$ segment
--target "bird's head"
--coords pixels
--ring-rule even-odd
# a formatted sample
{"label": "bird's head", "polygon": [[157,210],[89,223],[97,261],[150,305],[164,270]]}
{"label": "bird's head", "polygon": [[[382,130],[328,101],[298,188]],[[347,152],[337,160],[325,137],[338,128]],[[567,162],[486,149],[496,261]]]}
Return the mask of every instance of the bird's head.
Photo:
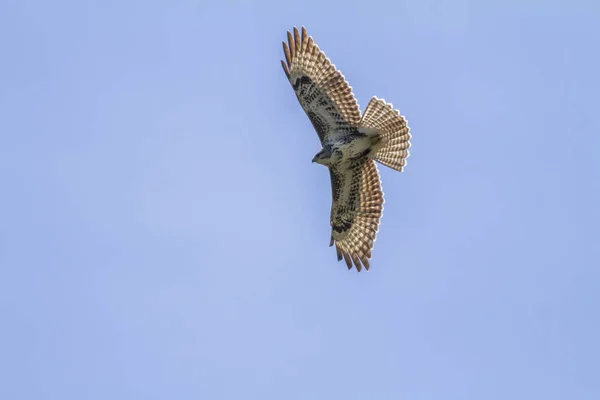
{"label": "bird's head", "polygon": [[330,152],[323,148],[313,157],[312,162],[324,165],[328,165],[330,163],[331,159],[331,152]]}

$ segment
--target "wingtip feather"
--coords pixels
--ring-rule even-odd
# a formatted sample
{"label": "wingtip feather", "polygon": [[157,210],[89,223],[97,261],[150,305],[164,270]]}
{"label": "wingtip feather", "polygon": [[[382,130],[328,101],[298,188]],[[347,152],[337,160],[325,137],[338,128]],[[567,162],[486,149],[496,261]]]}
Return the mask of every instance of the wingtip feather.
{"label": "wingtip feather", "polygon": [[352,254],[352,259],[356,268],[358,272],[360,272],[362,268],[362,265],[360,260],[356,254]]}
{"label": "wingtip feather", "polygon": [[289,50],[292,58],[295,57],[296,49],[295,50],[295,45],[292,34],[290,31],[287,31],[287,37],[290,49]]}
{"label": "wingtip feather", "polygon": [[367,272],[368,271],[370,270],[370,264],[368,259],[363,257],[362,262]]}
{"label": "wingtip feather", "polygon": [[289,48],[286,42],[284,41],[283,40],[282,44],[285,57],[287,64],[288,67],[292,66],[291,65],[291,60],[292,60]]}
{"label": "wingtip feather", "polygon": [[306,51],[308,39],[307,31],[305,27],[303,25],[301,28],[302,36],[301,41],[302,39],[301,46],[302,52]]}
{"label": "wingtip feather", "polygon": [[349,269],[353,268],[352,267],[352,261],[348,253],[346,252],[344,252],[342,253],[345,261],[348,268]]}
{"label": "wingtip feather", "polygon": [[294,27],[293,30],[294,34],[295,50],[295,54],[298,54],[296,53],[301,52],[301,44],[300,35],[298,30],[297,27]]}
{"label": "wingtip feather", "polygon": [[290,77],[290,73],[288,67],[284,61],[282,60],[281,59],[281,64],[283,68],[284,72],[288,78]]}

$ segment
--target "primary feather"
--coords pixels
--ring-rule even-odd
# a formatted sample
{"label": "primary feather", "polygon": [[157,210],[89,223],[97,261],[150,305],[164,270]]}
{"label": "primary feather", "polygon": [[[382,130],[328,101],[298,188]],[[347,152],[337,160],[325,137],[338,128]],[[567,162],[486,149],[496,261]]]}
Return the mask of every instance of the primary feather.
{"label": "primary feather", "polygon": [[338,260],[344,259],[349,270],[354,265],[358,271],[371,268],[369,263],[383,210],[384,198],[379,175],[375,161],[401,172],[405,165],[411,138],[406,119],[383,100],[372,97],[362,118],[358,104],[347,81],[314,42],[303,26],[301,34],[295,26],[292,33],[287,33],[288,43],[283,42],[283,49],[286,61],[280,62],[301,106],[311,122],[323,147],[313,160],[328,167],[331,179],[332,201],[330,224],[332,228],[330,246],[335,244]]}

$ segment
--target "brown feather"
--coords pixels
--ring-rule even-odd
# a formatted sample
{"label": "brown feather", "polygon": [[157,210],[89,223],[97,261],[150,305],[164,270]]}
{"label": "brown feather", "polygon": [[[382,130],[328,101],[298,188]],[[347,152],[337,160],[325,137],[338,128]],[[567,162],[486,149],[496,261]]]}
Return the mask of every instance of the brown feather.
{"label": "brown feather", "polygon": [[[322,144],[331,132],[355,132],[360,128],[372,128],[382,136],[385,144],[377,153],[375,159],[385,165],[401,171],[408,156],[410,133],[405,119],[389,104],[373,97],[362,117],[351,87],[346,81],[344,76],[327,57],[302,25],[300,33],[297,27],[287,33],[288,43],[283,42],[283,50],[285,58],[281,63],[287,77],[294,90],[300,104],[309,118]],[[333,199],[331,213],[331,222],[332,230],[330,246],[335,245],[338,262],[344,260],[349,269],[354,265],[358,271],[370,269],[370,260],[383,212],[384,197],[377,167],[373,159],[366,158],[355,161],[354,167],[330,167]]]}
{"label": "brown feather", "polygon": [[[293,27],[293,34],[288,31],[288,45],[283,49],[287,67],[286,76],[294,88],[299,101],[301,105],[313,123],[321,141],[334,129],[349,129],[356,128],[360,122],[361,115],[359,107],[350,87],[343,76],[330,61],[314,42],[313,38],[307,34],[306,28],[302,26],[302,37],[297,27]],[[316,103],[311,104],[317,97],[327,105],[316,107]],[[331,121],[335,121],[335,125],[331,125]]]}
{"label": "brown feather", "polygon": [[[336,184],[342,187],[332,189],[341,193],[348,191],[343,187],[356,187],[356,181],[361,182],[358,186],[358,199],[356,205],[346,203],[346,198],[335,199],[332,208],[332,233],[335,243],[339,261],[342,255],[347,263],[350,258],[356,268],[360,272],[363,265],[368,272],[370,266],[369,261],[376,238],[381,217],[383,213],[384,197],[376,164],[373,160],[367,159],[354,169],[355,173],[348,172],[344,173],[340,172],[342,176],[332,180],[332,185]],[[351,221],[350,226],[338,232],[339,227],[345,227],[344,221]],[[333,174],[337,173],[334,169]]]}
{"label": "brown feather", "polygon": [[292,59],[295,57],[296,52],[295,43],[293,39],[292,35],[288,30],[287,35],[288,41],[290,49],[290,52]]}
{"label": "brown feather", "polygon": [[288,46],[285,42],[282,42],[283,46],[284,53],[287,65],[289,67],[291,66],[291,62],[292,58]]}

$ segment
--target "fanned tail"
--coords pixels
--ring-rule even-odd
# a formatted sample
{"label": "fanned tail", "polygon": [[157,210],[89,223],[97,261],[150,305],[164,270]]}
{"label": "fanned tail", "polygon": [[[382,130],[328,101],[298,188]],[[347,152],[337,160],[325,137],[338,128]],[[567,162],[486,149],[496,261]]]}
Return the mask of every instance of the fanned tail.
{"label": "fanned tail", "polygon": [[370,130],[376,129],[385,144],[375,155],[374,159],[380,163],[393,169],[401,172],[406,164],[406,160],[409,156],[410,138],[410,129],[405,118],[401,116],[398,110],[393,109],[392,104],[384,102],[384,100],[373,97],[367,106],[360,122],[359,127],[366,128]]}

